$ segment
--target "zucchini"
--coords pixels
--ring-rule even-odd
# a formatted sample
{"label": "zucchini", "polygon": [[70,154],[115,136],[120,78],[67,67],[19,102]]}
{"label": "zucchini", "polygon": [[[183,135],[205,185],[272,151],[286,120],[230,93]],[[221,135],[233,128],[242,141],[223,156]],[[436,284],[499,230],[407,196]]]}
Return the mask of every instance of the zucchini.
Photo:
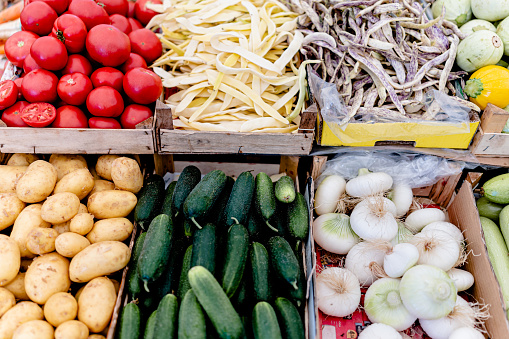
{"label": "zucchini", "polygon": [[269,261],[268,252],[262,244],[256,242],[252,242],[249,255],[250,257],[250,262],[252,274],[253,290],[254,297],[255,301],[269,301],[271,297],[271,289],[269,277]]}
{"label": "zucchini", "polygon": [[275,310],[283,337],[289,339],[304,339],[305,335],[303,323],[298,310],[289,300],[285,298],[280,297],[275,300]]}
{"label": "zucchini", "polygon": [[146,323],[143,339],[156,339],[156,337],[154,335],[155,326],[156,324],[157,310],[154,310],[150,315]]}
{"label": "zucchini", "polygon": [[154,338],[167,338],[169,339],[177,337],[177,330],[178,322],[177,324],[178,312],[178,302],[176,296],[172,294],[168,294],[162,298],[157,309],[156,322],[154,329]]}
{"label": "zucchini", "polygon": [[277,317],[274,310],[270,304],[263,301],[256,304],[253,310],[252,320],[254,337],[256,339],[282,339],[281,331],[278,324]]}
{"label": "zucchini", "polygon": [[509,248],[509,207],[507,206],[502,209],[502,210],[499,216],[500,221],[499,222],[499,226],[502,234],[505,240],[506,246],[508,246],[508,250]]}
{"label": "zucchini", "polygon": [[296,197],[295,186],[294,182],[292,178],[288,176],[283,176],[279,178],[275,185],[275,196],[277,200],[283,203],[292,203]]}
{"label": "zucchini", "polygon": [[283,237],[276,236],[269,239],[268,244],[268,251],[270,255],[271,265],[274,269],[277,276],[288,283],[296,290],[298,290],[297,282],[300,268],[298,261],[290,245]]}
{"label": "zucchini", "polygon": [[172,220],[167,214],[160,214],[153,219],[149,227],[137,265],[139,275],[144,284],[144,288],[148,293],[148,283],[157,280],[162,274],[169,260],[169,255],[171,250],[173,230]]}
{"label": "zucchini", "polygon": [[166,189],[163,202],[161,208],[160,214],[166,214],[172,217],[173,217],[175,213],[176,212],[172,210],[172,204],[173,196],[177,181],[172,181],[168,186]]}
{"label": "zucchini", "polygon": [[243,172],[238,177],[234,184],[226,206],[224,211],[225,217],[225,222],[228,227],[236,223],[239,223],[245,225],[248,219],[250,209],[255,186],[254,176],[250,172]]}
{"label": "zucchini", "polygon": [[217,281],[212,274],[205,268],[201,266],[197,266],[190,269],[188,276],[191,287],[201,305],[209,318],[220,338],[230,339],[241,338],[243,335],[243,326],[239,316],[233,307],[230,301]]}
{"label": "zucchini", "polygon": [[141,228],[145,230],[155,216],[159,214],[164,199],[165,189],[164,191],[165,185],[164,180],[160,175],[152,174],[146,179],[143,187],[138,196],[138,201],[134,210],[134,220]]}
{"label": "zucchini", "polygon": [[183,211],[183,206],[186,199],[190,193],[199,182],[201,178],[201,174],[200,170],[196,167],[191,165],[184,168],[181,173],[178,179],[174,190],[172,202],[172,210],[174,211],[174,215],[176,216]]}
{"label": "zucchini", "polygon": [[191,259],[191,267],[198,266],[202,266],[209,270],[213,275],[215,272],[215,268],[216,264],[215,260],[216,254],[216,228],[214,224],[208,223],[201,229],[195,230],[193,237],[193,247]]}
{"label": "zucchini", "polygon": [[276,210],[276,202],[273,185],[272,181],[268,175],[262,172],[260,172],[256,177],[256,182],[255,201],[257,209],[267,226],[274,231],[278,232],[276,228],[275,228],[269,223],[269,219],[273,216]]}
{"label": "zucchini", "polygon": [[218,199],[227,181],[225,173],[220,170],[214,170],[205,175],[203,179],[197,184],[187,197],[183,205],[183,212],[186,218],[192,220],[195,225],[200,229],[199,221],[204,219],[212,209],[213,206]]}
{"label": "zucchini", "polygon": [[141,317],[139,308],[137,304],[130,302],[123,309],[121,313],[119,326],[118,333],[118,339],[138,339],[140,335],[140,331]]}
{"label": "zucchini", "polygon": [[295,200],[290,204],[288,206],[287,212],[288,228],[289,232],[293,237],[303,241],[307,239],[308,234],[310,225],[309,222],[309,212],[307,204],[304,197],[301,193],[297,192]]}
{"label": "zucchini", "polygon": [[161,299],[166,295],[170,293],[176,293],[178,287],[181,270],[182,260],[186,246],[186,242],[182,239],[175,240],[170,253],[170,257],[167,265],[163,273],[160,278],[156,281],[155,286],[157,293],[158,298]]}
{"label": "zucchini", "polygon": [[222,282],[222,286],[227,296],[230,298],[234,295],[242,279],[249,248],[249,236],[245,227],[240,224],[236,224],[231,226],[228,232],[226,259],[223,269]]}
{"label": "zucchini", "polygon": [[491,220],[484,217],[480,217],[482,228],[484,233],[485,243],[488,251],[488,255],[496,277],[498,281],[505,304],[509,304],[509,252],[503,237],[497,225]]}
{"label": "zucchini", "polygon": [[485,182],[483,186],[484,196],[491,201],[495,203],[502,204],[509,204],[509,173],[499,175]]}
{"label": "zucchini", "polygon": [[188,279],[188,274],[189,270],[191,267],[192,245],[190,245],[186,250],[186,251],[183,258],[182,267],[180,277],[178,290],[177,295],[180,300],[184,300],[183,299],[186,293],[190,288],[189,282]]}
{"label": "zucchini", "polygon": [[205,316],[201,307],[192,289],[187,291],[184,297],[180,307],[178,321],[178,339],[207,339],[206,323]]}
{"label": "zucchini", "polygon": [[484,197],[479,198],[476,203],[478,211],[479,211],[479,215],[490,219],[496,222],[498,222],[500,213],[504,207],[505,206],[491,202],[488,198]]}
{"label": "zucchini", "polygon": [[139,276],[137,269],[137,265],[139,257],[143,247],[143,245],[147,232],[142,232],[138,237],[135,243],[129,265],[129,271],[126,278],[127,280],[127,286],[128,290],[131,300],[136,300],[141,293],[142,289],[142,282]]}

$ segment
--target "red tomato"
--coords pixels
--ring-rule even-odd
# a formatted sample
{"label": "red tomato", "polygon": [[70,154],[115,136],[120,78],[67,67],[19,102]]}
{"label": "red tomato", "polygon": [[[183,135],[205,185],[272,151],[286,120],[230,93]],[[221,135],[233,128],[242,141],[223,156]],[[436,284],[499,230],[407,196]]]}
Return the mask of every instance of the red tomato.
{"label": "red tomato", "polygon": [[46,35],[50,33],[52,29],[54,22],[58,16],[56,12],[47,4],[41,1],[37,1],[29,4],[22,10],[20,17],[20,21],[22,26],[24,30],[32,32],[39,35]]}
{"label": "red tomato", "polygon": [[5,44],[5,53],[8,60],[15,66],[19,67],[23,67],[23,63],[26,56],[30,54],[30,49],[34,41],[36,41],[38,37],[37,35],[31,32],[25,31],[15,32],[11,37],[10,36],[7,40]]}
{"label": "red tomato", "polygon": [[0,119],[9,127],[29,127],[21,118],[21,112],[29,103],[25,101],[18,101],[13,105],[9,108],[5,109]]}
{"label": "red tomato", "polygon": [[100,5],[90,0],[72,0],[69,6],[69,13],[78,16],[85,24],[88,31],[89,31],[95,26],[102,24],[109,24],[110,20],[108,14],[104,8]]}
{"label": "red tomato", "polygon": [[133,1],[128,1],[128,12],[127,17],[130,18],[134,18],[134,12],[135,2]]}
{"label": "red tomato", "polygon": [[18,93],[17,100],[20,101],[24,99],[23,96],[21,89],[22,83],[24,78],[20,77],[14,80],[14,81],[18,88]]}
{"label": "red tomato", "polygon": [[131,26],[131,31],[136,31],[134,30],[142,29],[143,27],[141,23],[137,20],[134,18],[128,18],[128,20]]}
{"label": "red tomato", "polygon": [[110,67],[104,67],[98,69],[92,73],[90,78],[95,89],[102,86],[109,86],[113,88],[119,92],[122,92],[123,84],[123,78],[124,76],[122,72],[114,68]]}
{"label": "red tomato", "polygon": [[43,102],[39,102],[37,103],[33,103],[28,105],[22,110],[21,115],[21,119],[28,125],[32,127],[45,127],[51,124],[55,120],[56,116],[56,110],[54,106],[50,104]]}
{"label": "red tomato", "polygon": [[121,125],[125,129],[135,129],[137,124],[147,119],[153,115],[152,110],[146,106],[139,105],[133,104],[126,107],[120,118]]}
{"label": "red tomato", "polygon": [[105,66],[110,66],[115,67],[120,65],[126,61],[129,57],[131,48],[129,39],[127,35],[123,33],[115,27],[110,25],[98,25],[89,31],[86,41],[86,47],[91,57],[91,58]]}
{"label": "red tomato", "polygon": [[67,8],[69,4],[69,1],[67,0],[25,0],[25,6],[26,6],[31,3],[41,1],[47,4],[59,15],[66,11]]}
{"label": "red tomato", "polygon": [[52,127],[61,128],[88,128],[88,120],[85,114],[82,110],[74,106],[66,105],[59,107],[56,111],[57,115],[55,119],[52,124]]}
{"label": "red tomato", "polygon": [[91,114],[95,116],[106,117],[117,117],[121,115],[124,109],[124,102],[119,92],[111,87],[107,86],[101,86],[91,91],[88,96],[86,100],[86,105],[88,110]]}
{"label": "red tomato", "polygon": [[51,36],[57,38],[64,43],[65,46],[69,53],[77,53],[81,52],[84,48],[87,34],[87,29],[84,22],[77,16],[72,14],[64,14],[55,20],[51,34]]}
{"label": "red tomato", "polygon": [[121,129],[121,127],[120,123],[116,120],[112,118],[95,117],[91,117],[88,122],[90,127],[90,128],[103,129]]}
{"label": "red tomato", "polygon": [[23,69],[25,74],[27,74],[32,71],[36,69],[40,69],[41,68],[29,53],[25,59],[23,65]]}
{"label": "red tomato", "polygon": [[36,40],[32,45],[30,52],[31,55],[38,65],[45,69],[55,71],[60,70],[66,66],[68,57],[67,51],[63,43],[59,40],[53,37],[48,36],[44,36]]}
{"label": "red tomato", "polygon": [[130,53],[130,55],[128,59],[125,63],[120,66],[120,70],[125,74],[126,73],[131,69],[140,67],[143,68],[148,68],[147,64],[143,58],[139,55],[134,53]]}
{"label": "red tomato", "polygon": [[161,42],[154,32],[148,29],[144,28],[130,33],[129,37],[131,44],[131,48],[132,52],[138,54],[143,57],[148,64],[150,64],[161,56],[163,51]]}
{"label": "red tomato", "polygon": [[62,74],[70,74],[78,72],[85,74],[88,78],[94,70],[89,60],[83,56],[79,54],[73,54],[68,57],[68,61],[65,67],[61,71]]}
{"label": "red tomato", "polygon": [[162,4],[162,0],[137,0],[135,4],[134,11],[135,18],[144,26],[146,26],[149,22],[154,15],[158,14],[158,13],[146,7],[147,4]]}
{"label": "red tomato", "polygon": [[131,31],[131,26],[127,18],[124,16],[118,14],[114,14],[110,16],[111,25],[119,29],[119,30],[125,34],[129,34]]}
{"label": "red tomato", "polygon": [[23,96],[27,101],[32,102],[54,102],[57,98],[57,87],[58,79],[55,74],[46,70],[42,69],[38,69],[29,73],[24,76],[21,89]]}
{"label": "red tomato", "polygon": [[128,4],[127,0],[99,0],[98,2],[103,4],[106,11],[110,16],[114,14],[118,14],[123,16],[126,17],[128,13]]}
{"label": "red tomato", "polygon": [[92,81],[85,75],[81,73],[74,73],[62,76],[57,86],[57,91],[59,96],[62,100],[68,104],[77,106],[81,105],[85,103],[88,95],[93,89]]}
{"label": "red tomato", "polygon": [[4,109],[11,106],[17,101],[18,93],[18,88],[14,81],[10,80],[7,80],[0,82],[0,109]]}
{"label": "red tomato", "polygon": [[149,104],[156,101],[161,95],[163,88],[161,78],[153,72],[147,69],[141,68],[134,68],[126,73],[123,80],[123,87],[124,91],[135,103],[142,104]]}

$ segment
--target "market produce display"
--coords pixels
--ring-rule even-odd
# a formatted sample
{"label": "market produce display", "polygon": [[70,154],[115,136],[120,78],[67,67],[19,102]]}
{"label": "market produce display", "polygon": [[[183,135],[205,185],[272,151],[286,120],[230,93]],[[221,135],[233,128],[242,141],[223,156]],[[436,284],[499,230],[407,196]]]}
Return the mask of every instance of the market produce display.
{"label": "market produce display", "polygon": [[164,336],[184,338],[240,338],[244,336],[258,338],[304,338],[303,311],[306,295],[306,281],[302,261],[301,244],[308,237],[309,211],[306,202],[300,193],[295,191],[293,180],[283,175],[274,183],[266,173],[257,173],[256,178],[249,172],[244,172],[235,180],[218,169],[203,175],[195,165],[184,168],[177,181],[171,182],[165,190],[163,178],[155,174],[148,177],[142,190],[134,213],[136,222],[146,230],[137,238],[127,279],[128,301],[121,314],[119,329],[120,338],[138,338],[138,333],[145,338],[158,338]]}
{"label": "market produce display", "polygon": [[128,218],[137,203],[136,193],[142,188],[136,185],[126,186],[126,182],[132,184],[135,178],[142,175],[138,163],[133,159],[115,155],[100,156],[94,166],[81,155],[52,155],[46,160],[30,154],[13,154],[6,165],[0,165],[0,174],[4,184],[0,186],[0,208],[3,212],[0,218],[0,322],[0,338],[4,339],[33,337],[34,333],[41,339],[64,338],[86,338],[96,332],[96,338],[104,338],[113,314],[119,291],[121,275],[115,274],[127,265],[131,256],[131,251],[125,243],[133,231],[134,225]]}
{"label": "market produce display", "polygon": [[23,30],[14,34],[6,41],[5,53],[9,61],[19,69],[23,69],[20,81],[6,80],[1,83],[2,93],[0,100],[0,108],[4,110],[1,120],[9,127],[106,128],[133,128],[153,115],[154,103],[160,96],[163,90],[161,79],[147,67],[162,54],[162,45],[154,32],[144,28],[138,20],[145,24],[157,13],[146,7],[147,2],[141,0],[130,5],[128,0],[96,2],[85,0],[69,1],[29,1],[21,11],[20,22]]}
{"label": "market produce display", "polygon": [[435,204],[420,205],[413,197],[412,189],[404,183],[394,183],[392,177],[382,172],[370,172],[366,169],[360,169],[358,176],[348,181],[337,175],[324,176],[316,189],[314,204],[316,217],[312,224],[314,241],[320,246],[317,250],[322,261],[317,272],[316,289],[318,307],[326,316],[343,317],[351,316],[359,307],[364,293],[362,306],[367,318],[374,324],[361,331],[359,338],[402,338],[415,332],[416,321],[429,338],[454,338],[453,332],[466,326],[482,337],[483,323],[489,316],[486,307],[470,300],[468,295],[458,294],[471,288],[474,283],[473,275],[464,269],[457,269],[467,261],[465,238],[457,226],[448,222],[446,214]]}

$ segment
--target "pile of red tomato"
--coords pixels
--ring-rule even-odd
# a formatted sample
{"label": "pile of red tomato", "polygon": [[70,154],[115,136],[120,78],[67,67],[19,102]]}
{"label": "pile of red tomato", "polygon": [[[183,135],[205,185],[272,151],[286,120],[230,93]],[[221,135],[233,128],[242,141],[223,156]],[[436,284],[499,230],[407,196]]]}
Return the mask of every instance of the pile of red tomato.
{"label": "pile of red tomato", "polygon": [[23,69],[23,76],[14,80],[7,80],[0,83],[0,107],[3,111],[1,119],[8,127],[17,127],[100,128],[132,128],[153,115],[153,104],[162,93],[162,79],[146,67],[162,55],[162,46],[155,33],[144,27],[156,13],[146,7],[147,3],[161,4],[161,0],[138,0],[134,2],[123,0],[27,0],[20,17],[23,30],[12,35],[6,42],[5,51],[8,60],[15,66]]}

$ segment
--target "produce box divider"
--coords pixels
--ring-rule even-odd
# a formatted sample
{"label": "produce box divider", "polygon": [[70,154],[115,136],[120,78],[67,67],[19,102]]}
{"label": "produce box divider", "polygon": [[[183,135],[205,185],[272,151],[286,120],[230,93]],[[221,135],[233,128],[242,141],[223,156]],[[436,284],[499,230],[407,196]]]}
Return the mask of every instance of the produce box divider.
{"label": "produce box divider", "polygon": [[[509,118],[509,112],[489,103],[481,117],[481,124],[478,133],[476,134],[472,143],[471,150],[472,154],[479,156],[488,156],[505,158],[509,157],[509,134],[501,133],[504,127]],[[507,161],[509,159],[503,159]]]}

